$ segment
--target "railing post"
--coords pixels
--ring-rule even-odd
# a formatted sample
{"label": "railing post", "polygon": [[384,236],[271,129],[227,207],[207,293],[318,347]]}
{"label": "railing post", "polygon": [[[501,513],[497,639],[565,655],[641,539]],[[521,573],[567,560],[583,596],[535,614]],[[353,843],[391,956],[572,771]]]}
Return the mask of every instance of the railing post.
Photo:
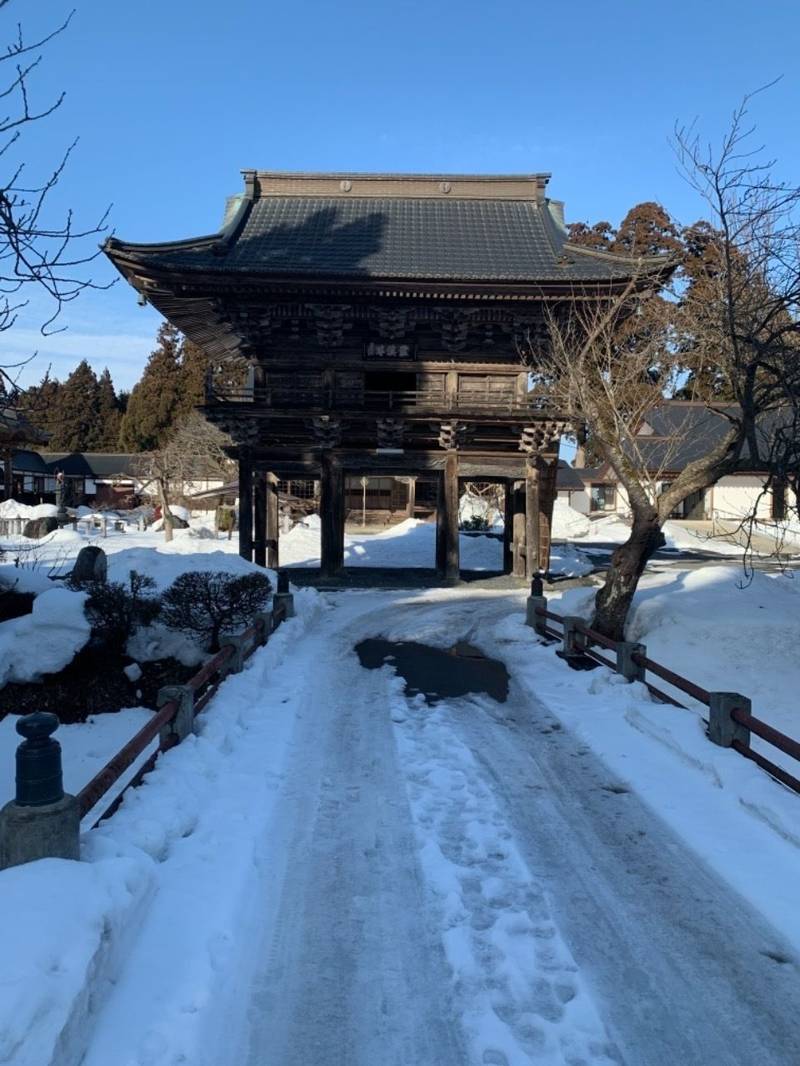
{"label": "railing post", "polygon": [[645,644],[633,642],[621,641],[617,643],[616,651],[617,671],[629,682],[645,682],[646,669],[644,665],[636,661],[634,656],[638,656],[643,659],[647,658]]}
{"label": "railing post", "polygon": [[273,613],[282,621],[294,617],[294,606],[293,595],[289,590],[289,580],[288,573],[284,570],[277,570],[277,590],[273,598]]}
{"label": "railing post", "polygon": [[76,798],[63,792],[61,746],[52,736],[59,724],[57,716],[46,712],[37,712],[21,718],[16,725],[17,731],[24,739],[16,751],[16,797],[0,811],[0,870],[44,858],[60,858],[77,860],[79,855],[80,815]]}
{"label": "railing post", "polygon": [[526,625],[530,626],[540,637],[546,637],[546,619],[540,612],[547,610],[548,601],[543,592],[543,582],[541,576],[537,574],[531,579],[531,590],[526,605]]}
{"label": "railing post", "polygon": [[751,712],[751,700],[742,694],[734,692],[710,692],[709,697],[709,716],[708,737],[710,741],[720,746],[729,747],[736,741],[749,748],[750,744],[750,730],[734,721],[730,713],[736,708],[750,716]]}
{"label": "railing post", "polygon": [[563,621],[563,642],[561,653],[564,658],[578,658],[586,654],[585,622],[580,616],[566,616]]}
{"label": "railing post", "polygon": [[220,651],[227,647],[232,647],[232,653],[224,665],[221,670],[221,676],[224,677],[231,673],[238,673],[243,671],[247,647],[247,642],[244,635],[225,635],[220,640]]}
{"label": "railing post", "polygon": [[256,627],[258,635],[258,645],[262,646],[266,645],[273,630],[273,612],[269,609],[268,611],[258,612],[254,615],[254,624]]}
{"label": "railing post", "polygon": [[177,703],[178,708],[173,719],[162,728],[159,739],[160,747],[166,750],[173,742],[173,737],[180,743],[193,732],[194,718],[194,690],[187,685],[173,685],[160,688],[157,693],[157,708],[161,708],[173,700]]}

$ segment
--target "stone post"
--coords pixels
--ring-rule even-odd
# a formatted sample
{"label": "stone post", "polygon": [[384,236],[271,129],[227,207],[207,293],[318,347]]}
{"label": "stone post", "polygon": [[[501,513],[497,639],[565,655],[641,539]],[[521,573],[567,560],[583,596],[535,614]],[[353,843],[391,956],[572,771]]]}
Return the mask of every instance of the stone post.
{"label": "stone post", "polygon": [[617,664],[617,671],[629,682],[637,681],[641,682],[645,681],[646,668],[634,660],[634,654],[646,659],[646,646],[640,643],[622,641],[617,644],[616,652]]}
{"label": "stone post", "polygon": [[258,629],[259,637],[259,644],[262,646],[267,644],[274,627],[273,618],[273,612],[270,610],[261,612],[257,612],[254,617],[254,623]]}
{"label": "stone post", "polygon": [[288,573],[283,570],[279,570],[277,575],[278,579],[277,588],[276,592],[273,597],[273,612],[283,621],[293,617],[295,613],[294,608],[293,594],[289,590],[289,580]]}
{"label": "stone post", "polygon": [[735,740],[749,748],[750,744],[750,730],[734,721],[730,713],[735,709],[739,709],[749,716],[751,712],[751,700],[742,694],[734,692],[710,692],[708,738],[715,744],[729,748]]}
{"label": "stone post", "polygon": [[585,621],[579,616],[565,616],[563,623],[563,644],[561,653],[564,658],[578,658],[586,653]]}
{"label": "stone post", "polygon": [[186,685],[173,685],[160,688],[157,693],[157,708],[161,708],[173,700],[177,701],[178,709],[173,719],[163,727],[160,733],[160,746],[166,750],[173,742],[171,738],[175,737],[178,743],[182,741],[193,732],[194,718],[194,690]]}
{"label": "stone post", "polygon": [[59,724],[57,715],[37,711],[20,719],[16,725],[17,732],[25,738],[16,752],[16,797],[0,811],[0,870],[44,858],[60,858],[78,860],[79,854],[80,814],[76,797],[64,793],[60,744],[52,736]]}
{"label": "stone post", "polygon": [[231,655],[223,667],[220,676],[225,677],[231,673],[239,673],[243,669],[246,656],[247,643],[243,635],[235,635],[231,634],[221,637],[220,642],[220,651],[230,646],[233,650]]}
{"label": "stone post", "polygon": [[546,625],[547,619],[537,612],[547,610],[548,601],[546,597],[532,595],[528,597],[526,607],[526,625],[530,626],[539,636],[547,638]]}

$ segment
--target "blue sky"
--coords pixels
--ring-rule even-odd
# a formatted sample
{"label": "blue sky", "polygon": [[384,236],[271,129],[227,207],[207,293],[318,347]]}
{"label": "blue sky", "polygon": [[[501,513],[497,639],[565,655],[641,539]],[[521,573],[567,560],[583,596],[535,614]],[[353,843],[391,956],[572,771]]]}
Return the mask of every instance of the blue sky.
{"label": "blue sky", "polygon": [[[483,172],[552,172],[551,195],[567,202],[567,220],[618,220],[641,200],[657,199],[681,221],[692,221],[703,211],[677,172],[669,140],[675,121],[693,121],[710,139],[718,139],[742,95],[782,75],[780,83],[753,102],[751,114],[782,175],[796,182],[800,176],[797,117],[800,112],[800,4],[779,0],[757,6],[737,0],[674,0],[668,5],[634,2],[564,2],[559,6],[502,0],[492,3],[383,2],[242,0],[228,5],[209,0],[80,0],[70,29],[48,46],[32,87],[42,103],[64,88],[66,101],[55,115],[25,130],[21,147],[32,178],[45,172],[75,136],[81,138],[51,208],[73,208],[79,222],[91,223],[110,202],[114,232],[130,240],[164,240],[217,230],[226,195],[241,189],[241,168]],[[63,315],[68,331],[46,339],[37,334],[41,309],[34,306],[0,342],[2,361],[39,353],[22,380],[37,380],[49,364],[60,378],[84,355],[98,370],[107,364],[119,386],[133,385],[152,346],[158,318],[151,308],[138,308],[134,292],[121,282],[109,292],[84,293]],[[18,18],[31,35],[67,14],[71,3],[54,0],[35,6],[16,0],[0,14],[4,43]],[[100,281],[113,278],[111,266],[98,261],[92,271]]]}

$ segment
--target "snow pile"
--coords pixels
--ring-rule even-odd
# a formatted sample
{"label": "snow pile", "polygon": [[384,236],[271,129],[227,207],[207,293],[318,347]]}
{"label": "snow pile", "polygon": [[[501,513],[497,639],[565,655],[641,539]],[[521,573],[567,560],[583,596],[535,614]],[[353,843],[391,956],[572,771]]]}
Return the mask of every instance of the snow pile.
{"label": "snow pile", "polygon": [[81,1060],[86,1033],[98,1004],[115,980],[150,897],[155,869],[139,861],[122,856],[91,864],[49,859],[0,872],[0,944],[0,1061],[15,1066],[76,1066]]}
{"label": "snow pile", "polygon": [[53,504],[27,505],[12,499],[0,501],[0,519],[10,519],[14,518],[33,519],[55,516],[58,508]]}
{"label": "snow pile", "polygon": [[74,592],[64,588],[52,588],[37,595],[30,614],[0,623],[0,683],[36,681],[44,674],[58,672],[70,663],[76,654],[88,641],[92,629],[84,613],[85,593]]}
{"label": "snow pile", "polygon": [[37,595],[54,587],[53,583],[41,569],[23,566],[0,565],[0,592],[11,590],[22,593]]}
{"label": "snow pile", "polygon": [[583,538],[588,534],[591,524],[588,517],[572,508],[567,501],[559,497],[554,501],[552,535],[554,539],[566,539]]}

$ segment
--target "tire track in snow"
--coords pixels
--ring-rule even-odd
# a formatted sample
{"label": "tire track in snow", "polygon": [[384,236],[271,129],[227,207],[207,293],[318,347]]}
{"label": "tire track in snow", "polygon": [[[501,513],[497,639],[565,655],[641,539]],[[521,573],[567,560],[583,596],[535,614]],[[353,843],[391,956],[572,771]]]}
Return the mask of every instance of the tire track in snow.
{"label": "tire track in snow", "polygon": [[577,1066],[621,1061],[583,984],[577,967],[552,918],[543,886],[530,872],[515,845],[509,823],[471,752],[459,739],[451,720],[453,715],[475,713],[468,700],[428,707],[422,695],[409,702],[402,694],[403,682],[393,681],[393,718],[397,725],[398,748],[408,779],[408,789],[423,869],[442,927],[442,935],[464,1026],[470,1041],[470,1062],[487,1066],[527,1066],[531,1063]]}

